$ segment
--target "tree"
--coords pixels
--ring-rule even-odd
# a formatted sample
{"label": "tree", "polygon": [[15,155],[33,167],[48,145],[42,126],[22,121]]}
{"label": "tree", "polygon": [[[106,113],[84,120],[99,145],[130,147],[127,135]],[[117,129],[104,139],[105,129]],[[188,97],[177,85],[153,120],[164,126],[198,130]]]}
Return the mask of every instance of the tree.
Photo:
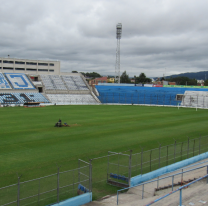
{"label": "tree", "polygon": [[172,82],[176,82],[177,85],[197,85],[197,80],[195,79],[191,79],[187,77],[180,76],[176,77],[172,78],[172,77],[166,80]]}
{"label": "tree", "polygon": [[136,77],[137,82],[140,83],[145,83],[146,77],[147,76],[143,73],[142,73],[138,76],[140,77]]}
{"label": "tree", "polygon": [[101,77],[101,75],[100,74],[95,72],[89,73],[87,71],[86,75],[87,77],[98,78],[96,77]]}
{"label": "tree", "polygon": [[120,77],[120,82],[123,83],[130,83],[131,82],[129,76],[126,72],[125,70]]}
{"label": "tree", "polygon": [[208,86],[208,80],[205,80],[204,82],[204,86]]}
{"label": "tree", "polygon": [[148,78],[146,78],[146,83],[151,83],[152,81],[152,79]]}
{"label": "tree", "polygon": [[136,77],[136,82],[139,83],[150,83],[151,81],[151,79],[146,77],[147,76],[143,73],[142,73],[138,76],[140,77]]}
{"label": "tree", "polygon": [[189,79],[189,82],[188,80],[187,85],[197,85],[197,80],[195,79]]}
{"label": "tree", "polygon": [[79,73],[76,71],[72,71],[72,73]]}

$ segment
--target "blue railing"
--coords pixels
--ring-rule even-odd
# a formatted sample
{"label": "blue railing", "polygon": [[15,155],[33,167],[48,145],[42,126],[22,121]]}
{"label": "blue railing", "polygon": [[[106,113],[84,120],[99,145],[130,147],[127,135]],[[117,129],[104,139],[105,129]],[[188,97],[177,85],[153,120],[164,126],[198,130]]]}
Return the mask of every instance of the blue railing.
{"label": "blue railing", "polygon": [[[172,194],[176,192],[180,191],[179,205],[182,206],[182,189],[185,188],[186,188],[192,184],[197,182],[198,181],[199,181],[207,177],[208,178],[208,174],[204,176],[193,181],[192,182],[180,187],[177,189],[157,199],[148,204],[147,204],[144,206],[149,206],[165,198],[166,197],[167,197]],[[207,180],[208,183],[208,179]]]}

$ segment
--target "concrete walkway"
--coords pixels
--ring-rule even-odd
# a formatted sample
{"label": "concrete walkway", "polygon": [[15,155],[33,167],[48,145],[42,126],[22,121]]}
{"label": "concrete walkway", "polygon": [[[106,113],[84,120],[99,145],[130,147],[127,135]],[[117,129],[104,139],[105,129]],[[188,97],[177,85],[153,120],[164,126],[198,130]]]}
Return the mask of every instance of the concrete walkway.
{"label": "concrete walkway", "polygon": [[[119,205],[124,206],[139,206],[145,205],[172,191],[172,187],[163,190],[155,191],[155,188],[160,187],[169,186],[167,185],[172,185],[172,177],[166,179],[147,184],[144,187],[144,199],[142,199],[142,186],[138,186],[130,189],[125,193],[119,194]],[[183,195],[183,205],[194,205],[198,206],[203,205],[208,205],[208,187],[207,180],[202,180],[196,183],[195,183],[182,191]],[[182,175],[178,175],[174,177],[174,183],[177,183],[183,181],[193,180],[194,178],[198,178],[203,176],[207,174],[207,167],[190,172],[186,173]],[[175,206],[179,206],[179,191],[173,194],[156,203],[152,204],[154,206],[168,205]],[[109,198],[99,201],[94,201],[90,203],[83,205],[86,206],[117,206],[117,196],[110,196]],[[204,160],[184,168],[183,171],[185,171],[202,166],[203,165],[208,165],[208,159]],[[160,178],[172,175],[181,172],[181,169],[174,172],[167,174],[161,176]],[[175,186],[173,190],[177,189],[177,188],[181,186]],[[203,203],[203,201],[206,202],[207,203]],[[202,163],[204,164],[197,164]]]}

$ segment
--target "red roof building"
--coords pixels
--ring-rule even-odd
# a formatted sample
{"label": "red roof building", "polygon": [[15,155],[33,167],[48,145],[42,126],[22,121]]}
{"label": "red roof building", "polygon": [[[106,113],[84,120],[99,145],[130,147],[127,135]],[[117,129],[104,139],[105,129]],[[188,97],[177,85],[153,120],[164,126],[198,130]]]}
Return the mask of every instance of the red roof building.
{"label": "red roof building", "polygon": [[101,78],[96,78],[92,80],[89,81],[89,85],[91,86],[96,85],[98,85],[98,83],[108,83],[108,77],[99,77]]}

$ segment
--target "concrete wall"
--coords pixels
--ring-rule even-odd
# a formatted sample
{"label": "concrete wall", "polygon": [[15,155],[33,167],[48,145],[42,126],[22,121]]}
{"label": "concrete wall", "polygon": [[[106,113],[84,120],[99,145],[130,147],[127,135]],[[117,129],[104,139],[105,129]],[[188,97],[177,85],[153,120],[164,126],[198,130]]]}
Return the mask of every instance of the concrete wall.
{"label": "concrete wall", "polygon": [[54,206],[80,206],[84,204],[86,204],[92,201],[92,193],[86,193],[81,195],[80,195],[66,200],[62,202],[52,205]]}
{"label": "concrete wall", "polygon": [[81,76],[82,74],[81,73],[77,73],[65,72],[61,72],[60,75],[64,75],[68,76],[66,75],[73,76]]}
{"label": "concrete wall", "polygon": [[208,158],[208,152],[201,154],[197,156],[195,156],[191,158],[178,162],[156,170],[143,175],[139,175],[131,178],[130,184],[131,188],[133,186],[135,186],[141,183],[155,178],[164,174],[172,172],[176,170],[184,167],[199,161],[204,159]]}
{"label": "concrete wall", "polygon": [[39,93],[37,89],[0,89],[0,93]]}

